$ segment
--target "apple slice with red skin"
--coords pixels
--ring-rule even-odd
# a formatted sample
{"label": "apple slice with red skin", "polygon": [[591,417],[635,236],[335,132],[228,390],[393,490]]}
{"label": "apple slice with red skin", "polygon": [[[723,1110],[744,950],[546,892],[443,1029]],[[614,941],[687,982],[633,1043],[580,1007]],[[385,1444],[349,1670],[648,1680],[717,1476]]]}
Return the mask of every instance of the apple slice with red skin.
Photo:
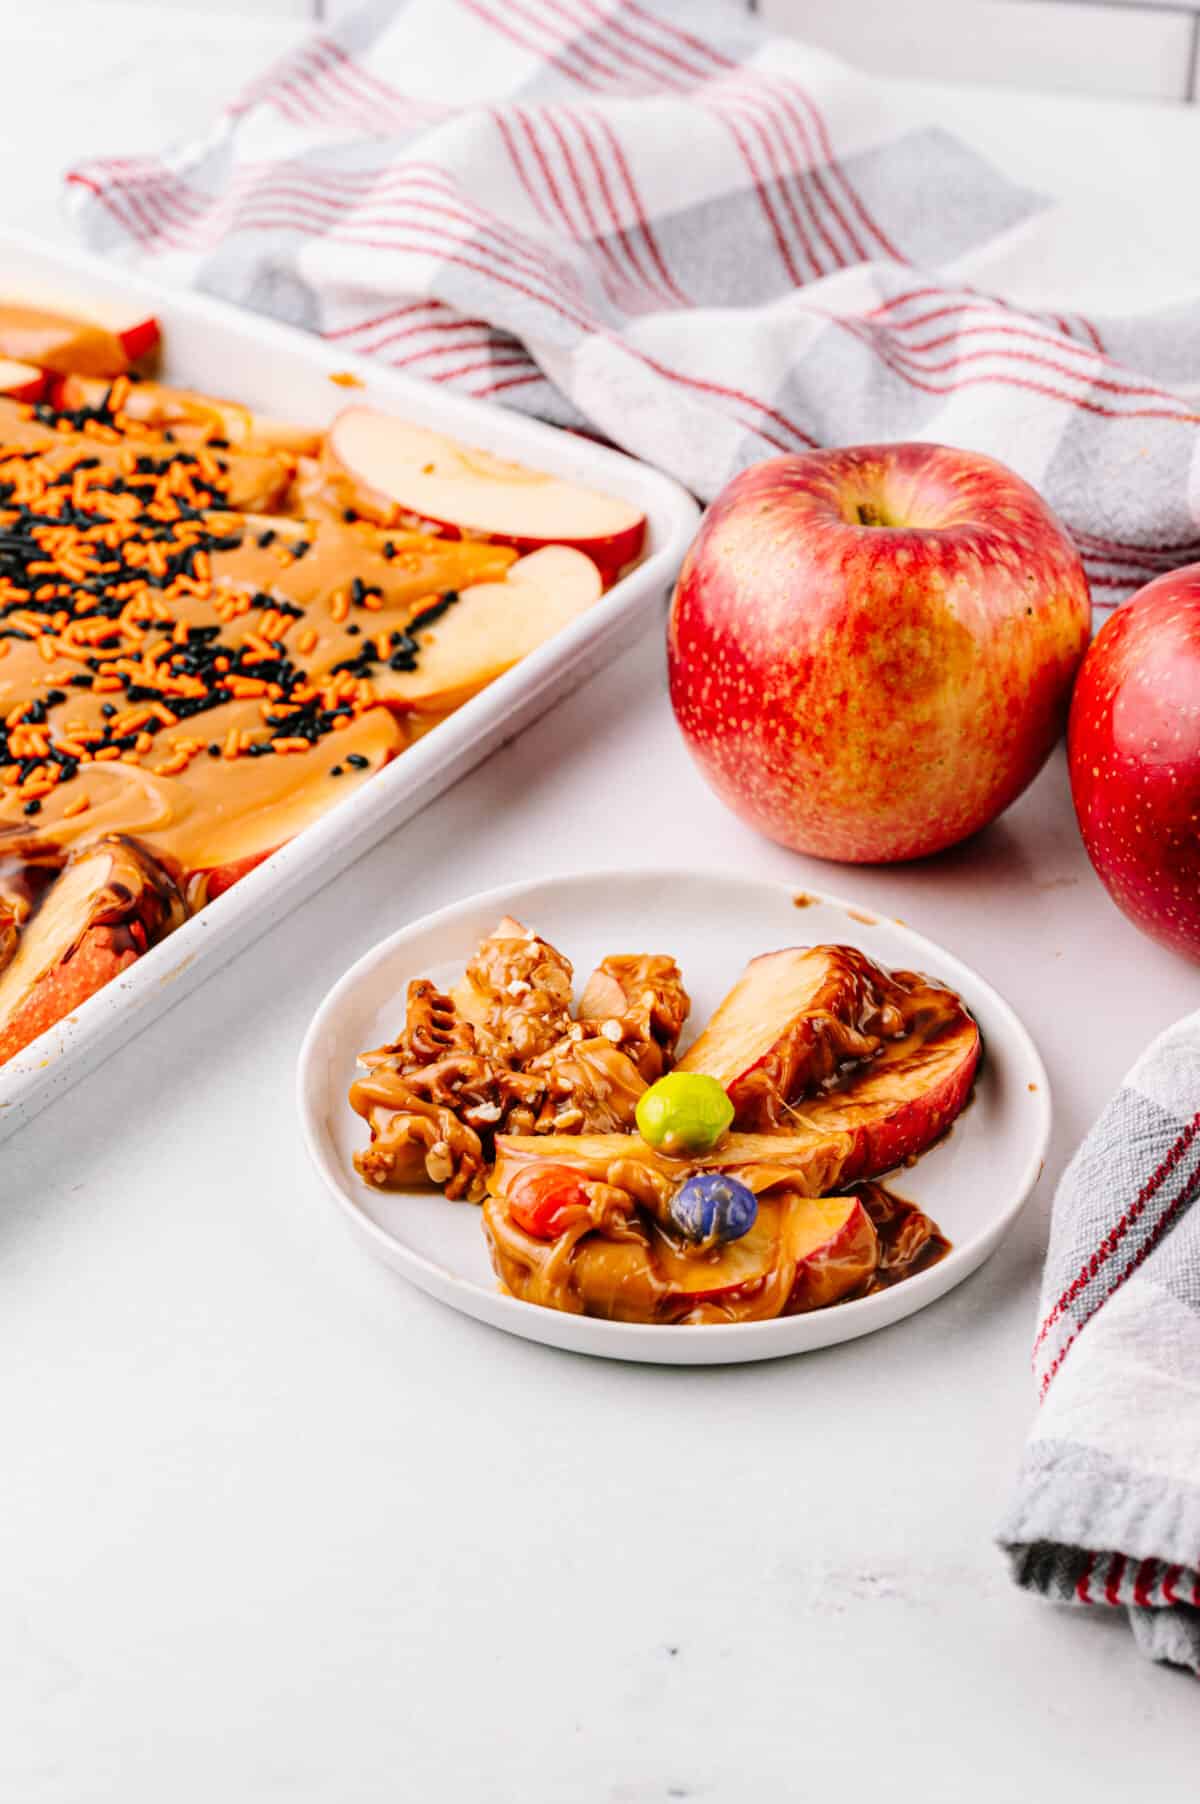
{"label": "apple slice with red skin", "polygon": [[331,463],[361,489],[369,507],[402,510],[465,534],[480,534],[529,552],[547,545],[564,545],[586,553],[607,574],[614,574],[641,554],[645,539],[646,518],[627,501],[509,461],[367,407],[351,407],[338,416],[329,432],[327,449]]}
{"label": "apple slice with red skin", "polygon": [[5,357],[0,357],[0,394],[10,399],[25,402],[35,402],[42,398],[46,390],[48,379],[43,371],[34,366]]}
{"label": "apple slice with red skin", "polygon": [[885,1040],[904,1031],[905,1017],[899,1004],[902,993],[890,975],[855,947],[826,946],[787,948],[754,958],[677,1068],[712,1075],[723,1085],[735,1107],[735,1126],[751,1132],[786,1124],[790,1106],[829,1082],[846,1063],[872,1056]]}
{"label": "apple slice with red skin", "polygon": [[712,1249],[690,1249],[662,1227],[656,1208],[630,1232],[636,1213],[602,1215],[597,1227],[579,1219],[578,1207],[561,1235],[547,1236],[529,1232],[494,1183],[484,1205],[484,1223],[496,1271],[511,1294],[541,1306],[625,1321],[693,1324],[764,1319],[829,1306],[866,1284],[877,1268],[879,1249],[874,1227],[858,1195],[810,1198],[786,1185],[761,1197],[756,1221],[744,1237]]}
{"label": "apple slice with red skin", "polygon": [[423,712],[443,713],[459,705],[567,625],[602,597],[601,576],[590,558],[564,546],[547,546],[512,563],[504,580],[471,585],[461,590],[456,601],[428,627],[414,632],[420,650],[414,671],[380,671],[376,686],[383,701]]}
{"label": "apple slice with red skin", "polygon": [[46,371],[61,374],[76,372],[86,375],[116,377],[156,349],[161,335],[158,323],[152,316],[114,316],[105,323],[85,319],[57,310],[16,301],[0,302],[0,356],[32,364]]}
{"label": "apple slice with red skin", "polygon": [[886,971],[852,947],[819,947],[778,952],[755,959],[677,1068],[714,1076],[726,1089],[735,1106],[735,1127],[746,1132],[809,1128],[853,1139],[838,1183],[876,1176],[920,1153],[944,1132],[969,1098],[980,1051],[979,1031],[955,993],[917,974]]}
{"label": "apple slice with red skin", "polygon": [[66,861],[62,872],[45,892],[35,912],[21,930],[16,949],[0,976],[0,1065],[7,1061],[119,974],[182,921],[185,911],[178,889],[165,868],[137,843],[114,836],[85,848]]}
{"label": "apple slice with red skin", "polygon": [[838,1182],[843,1185],[880,1176],[919,1157],[946,1133],[969,1101],[981,1053],[979,1029],[960,1003],[948,992],[939,993],[948,999],[943,1006],[936,1003],[913,1020],[909,1033],[890,1042],[843,1087],[798,1105],[795,1114],[796,1128],[819,1136],[844,1137],[849,1142]]}
{"label": "apple slice with red skin", "polygon": [[798,1313],[831,1305],[868,1282],[878,1263],[878,1236],[859,1196],[807,1197],[786,1189],[761,1199],[755,1226],[743,1237],[700,1257],[662,1237],[654,1245],[654,1256],[672,1294],[691,1303],[686,1319],[693,1321],[751,1319]]}
{"label": "apple slice with red skin", "polygon": [[[179,835],[163,830],[164,848],[182,869],[188,905],[194,911],[228,890],[337,803],[346,799],[402,751],[407,742],[402,723],[381,705],[359,716],[343,731],[331,733],[305,753],[234,762],[198,760],[169,782],[188,792],[181,802]],[[225,709],[206,718],[219,721],[224,729]],[[228,719],[239,719],[236,705],[229,706]],[[351,756],[365,762],[351,766]]]}
{"label": "apple slice with red skin", "polygon": [[879,1259],[879,1242],[875,1227],[858,1194],[813,1198],[795,1197],[789,1203],[789,1252],[795,1263],[794,1275],[785,1314],[808,1312],[835,1304],[861,1288],[874,1275]]}

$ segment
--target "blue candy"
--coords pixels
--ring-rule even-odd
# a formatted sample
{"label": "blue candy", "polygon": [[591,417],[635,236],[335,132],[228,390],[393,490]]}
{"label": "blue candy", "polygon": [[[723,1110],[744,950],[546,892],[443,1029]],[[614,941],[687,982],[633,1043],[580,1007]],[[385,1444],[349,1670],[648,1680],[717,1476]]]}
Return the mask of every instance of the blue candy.
{"label": "blue candy", "polygon": [[757,1198],[751,1189],[737,1179],[718,1172],[693,1174],[674,1194],[669,1205],[671,1218],[676,1228],[687,1241],[697,1244],[725,1243],[743,1237],[753,1225],[757,1216]]}

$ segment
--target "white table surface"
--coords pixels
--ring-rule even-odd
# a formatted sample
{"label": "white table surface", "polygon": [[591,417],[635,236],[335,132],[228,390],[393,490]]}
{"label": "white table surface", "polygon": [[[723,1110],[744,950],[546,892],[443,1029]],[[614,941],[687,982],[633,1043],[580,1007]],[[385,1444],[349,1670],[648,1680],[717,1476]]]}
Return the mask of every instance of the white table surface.
{"label": "white table surface", "polygon": [[[1140,1660],[1121,1622],[1053,1609],[1015,1592],[990,1541],[1033,1406],[1027,1360],[1052,1177],[1144,1040],[1200,998],[1196,970],[1147,944],[1107,903],[1080,850],[1060,757],[994,830],[938,861],[889,873],[824,869],[753,838],[710,797],[684,755],[666,704],[659,640],[653,636],[398,833],[1,1150],[0,1795],[16,1804],[382,1803],[386,1800],[746,1804],[776,1798],[1181,1803],[1196,1797],[1195,1683]],[[293,1058],[312,1007],[347,963],[389,929],[449,899],[525,874],[658,860],[673,836],[681,856],[833,890],[906,919],[979,967],[1023,1012],[1050,1066],[1058,1115],[1048,1180],[991,1264],[938,1306],[874,1339],[764,1367],[688,1372],[584,1361],[490,1332],[411,1291],[351,1242],[305,1164],[293,1115]],[[198,124],[293,28],[130,7],[47,5],[38,15],[1,18],[0,220],[60,236],[55,164],[87,152],[140,150]],[[1058,268],[1040,273],[1085,305],[1166,299],[1200,281],[1193,189],[1200,125],[1191,111],[922,86],[912,97],[1019,175],[1076,203]],[[1124,206],[1137,225],[1111,248]]]}

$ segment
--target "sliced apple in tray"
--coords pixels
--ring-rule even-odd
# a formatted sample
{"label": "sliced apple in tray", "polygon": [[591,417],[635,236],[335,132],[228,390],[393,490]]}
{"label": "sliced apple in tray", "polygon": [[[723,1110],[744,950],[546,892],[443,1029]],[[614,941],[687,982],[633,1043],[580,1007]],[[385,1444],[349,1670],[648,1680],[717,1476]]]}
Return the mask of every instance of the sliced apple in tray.
{"label": "sliced apple in tray", "polygon": [[158,346],[160,333],[156,318],[135,312],[94,308],[95,317],[84,319],[71,312],[15,300],[0,300],[0,356],[21,361],[51,372],[116,377],[152,352]]}
{"label": "sliced apple in tray", "polygon": [[564,546],[548,546],[512,563],[503,581],[475,584],[462,589],[455,601],[426,626],[409,629],[417,644],[416,667],[410,671],[380,671],[376,686],[384,702],[438,715],[458,706],[592,606],[602,595],[601,577],[592,559]]}
{"label": "sliced apple in tray", "polygon": [[632,503],[496,456],[366,407],[351,407],[338,416],[329,432],[329,460],[378,507],[399,509],[466,535],[484,535],[529,552],[546,545],[568,546],[589,554],[609,580],[642,552],[646,519]]}
{"label": "sliced apple in tray", "polygon": [[[229,445],[254,449],[268,449],[311,458],[320,450],[320,432],[255,412],[239,403],[150,381],[139,381],[131,386],[120,408],[125,418],[160,430],[169,429],[185,443],[188,430],[224,438]],[[54,407],[67,412],[104,406],[112,386],[106,378],[71,374],[53,381],[49,398]]]}
{"label": "sliced apple in tray", "polygon": [[175,884],[162,866],[134,842],[114,837],[90,846],[70,858],[21,932],[12,956],[0,975],[0,1064],[11,1058],[124,970],[183,919],[183,905]]}

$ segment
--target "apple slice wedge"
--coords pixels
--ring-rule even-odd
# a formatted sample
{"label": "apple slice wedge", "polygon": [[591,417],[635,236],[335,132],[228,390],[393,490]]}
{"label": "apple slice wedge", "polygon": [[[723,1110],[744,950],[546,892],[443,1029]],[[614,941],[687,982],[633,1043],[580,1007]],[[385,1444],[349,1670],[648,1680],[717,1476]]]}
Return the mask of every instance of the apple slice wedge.
{"label": "apple slice wedge", "polygon": [[980,1054],[979,1030],[955,993],[913,972],[887,972],[852,947],[822,947],[769,954],[755,959],[677,1068],[716,1076],[735,1104],[735,1128],[750,1134],[783,1127],[791,1136],[814,1132],[846,1145],[837,1185],[880,1174],[918,1155],[943,1134],[969,1098]]}
{"label": "apple slice wedge", "polygon": [[860,1197],[855,1194],[810,1198],[785,1187],[761,1199],[756,1223],[745,1236],[705,1255],[682,1249],[662,1234],[652,1238],[651,1253],[675,1305],[686,1302],[689,1322],[762,1319],[827,1307],[861,1287],[875,1272],[880,1254],[877,1233]]}
{"label": "apple slice wedge", "polygon": [[646,518],[627,501],[512,462],[367,407],[344,409],[334,422],[327,438],[330,460],[378,506],[392,506],[465,534],[482,534],[529,552],[546,545],[569,546],[588,554],[604,572],[614,574],[639,555],[645,540]]}
{"label": "apple slice wedge", "polygon": [[754,958],[678,1066],[679,1070],[709,1074],[722,1084],[734,1105],[736,1127],[752,1132],[786,1124],[790,1106],[829,1082],[848,1062],[873,1056],[887,1038],[905,1031],[900,991],[887,972],[855,948],[843,946],[788,948]]}
{"label": "apple slice wedge", "polygon": [[426,713],[444,713],[465,701],[596,603],[603,593],[600,574],[592,560],[580,552],[561,546],[549,546],[518,559],[509,569],[504,580],[466,586],[447,610],[428,626],[413,632],[419,649],[414,671],[380,671],[376,686],[383,701]]}
{"label": "apple slice wedge", "polygon": [[86,319],[52,308],[12,300],[0,301],[0,356],[22,361],[51,372],[116,377],[154,350],[160,338],[158,322],[153,317],[104,311],[109,317]]}
{"label": "apple slice wedge", "polygon": [[34,366],[5,357],[0,357],[0,395],[19,401],[32,402],[39,400],[45,392],[47,385],[47,378],[43,371]]}
{"label": "apple slice wedge", "polygon": [[543,1306],[619,1320],[692,1324],[766,1319],[829,1306],[865,1285],[878,1268],[879,1241],[871,1219],[859,1196],[808,1197],[786,1185],[760,1197],[758,1216],[747,1234],[723,1246],[700,1250],[686,1247],[662,1227],[655,1210],[641,1216],[641,1230],[570,1227],[555,1240],[541,1240],[517,1224],[504,1199],[503,1182],[494,1176],[484,1207],[484,1224],[496,1272],[512,1295]]}
{"label": "apple slice wedge", "polygon": [[830,1306],[860,1289],[875,1274],[879,1259],[879,1237],[861,1196],[854,1194],[815,1198],[789,1197],[785,1235],[793,1275],[784,1314],[795,1314]]}
{"label": "apple slice wedge", "polygon": [[115,837],[91,845],[70,858],[21,933],[15,952],[0,976],[0,1064],[4,1063],[120,973],[183,920],[184,908],[178,889],[164,868],[135,842]]}

